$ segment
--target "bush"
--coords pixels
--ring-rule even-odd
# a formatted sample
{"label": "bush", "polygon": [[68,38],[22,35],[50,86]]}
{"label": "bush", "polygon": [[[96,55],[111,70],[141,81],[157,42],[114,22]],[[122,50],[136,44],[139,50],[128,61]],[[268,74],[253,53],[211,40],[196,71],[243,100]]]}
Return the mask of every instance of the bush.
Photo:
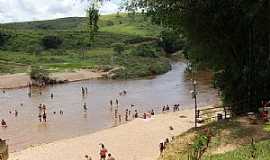
{"label": "bush", "polygon": [[47,36],[43,37],[41,41],[42,45],[45,49],[57,49],[62,45],[63,41],[62,39],[56,36]]}
{"label": "bush", "polygon": [[113,44],[112,45],[113,49],[117,54],[121,54],[125,49],[124,45],[126,44],[122,43],[115,43]]}
{"label": "bush", "polygon": [[131,54],[135,56],[148,57],[156,58],[159,57],[158,52],[155,48],[149,45],[143,44],[145,45],[141,45],[136,47],[131,50]]}
{"label": "bush", "polygon": [[37,66],[33,66],[31,69],[30,75],[31,79],[35,80],[42,83],[42,82],[46,82],[45,83],[49,81],[50,80],[49,76],[49,72],[46,70],[42,68]]}
{"label": "bush", "polygon": [[0,32],[0,47],[3,47],[11,36],[9,34],[2,32]]}

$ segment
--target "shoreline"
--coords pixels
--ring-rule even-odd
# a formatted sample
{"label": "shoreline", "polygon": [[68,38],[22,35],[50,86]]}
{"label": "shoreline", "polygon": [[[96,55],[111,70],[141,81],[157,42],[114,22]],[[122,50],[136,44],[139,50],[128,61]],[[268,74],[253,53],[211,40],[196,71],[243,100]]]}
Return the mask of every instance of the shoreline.
{"label": "shoreline", "polygon": [[[145,120],[140,118],[129,121],[118,126],[109,128],[93,133],[78,137],[60,140],[50,143],[41,144],[16,152],[10,153],[10,160],[18,160],[16,159],[24,160],[32,159],[41,160],[60,159],[73,160],[77,160],[84,159],[85,154],[92,156],[93,160],[98,158],[99,144],[104,143],[110,153],[114,155],[117,160],[124,160],[128,159],[133,160],[150,160],[157,159],[159,155],[159,143],[166,138],[171,138],[172,136],[176,136],[194,127],[194,113],[193,109],[186,109],[176,112],[162,113],[154,116],[153,118]],[[169,130],[169,126],[173,126],[174,130]],[[184,115],[187,118],[179,118]]]}
{"label": "shoreline", "polygon": [[[53,73],[49,76],[53,79],[55,79],[58,81],[62,81],[66,83],[79,81],[95,79],[101,78],[107,73],[105,72],[96,72],[89,70],[78,70],[74,72],[69,72]],[[32,81],[28,73],[18,73],[16,74],[12,74],[0,75],[0,89],[16,89],[25,88],[29,86],[29,82],[31,82]]]}

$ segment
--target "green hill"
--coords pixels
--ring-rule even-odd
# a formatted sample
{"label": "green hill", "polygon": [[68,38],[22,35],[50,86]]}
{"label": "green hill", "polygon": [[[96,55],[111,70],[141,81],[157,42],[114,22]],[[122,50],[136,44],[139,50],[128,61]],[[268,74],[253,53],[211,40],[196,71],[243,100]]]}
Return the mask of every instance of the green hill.
{"label": "green hill", "polygon": [[[150,20],[140,15],[131,17],[125,14],[120,15],[109,15],[101,16],[99,23],[99,31],[96,36],[94,44],[89,47],[89,33],[87,30],[87,18],[83,17],[77,17],[63,18],[54,20],[13,23],[1,24],[0,29],[0,73],[15,73],[24,71],[30,65],[39,65],[53,72],[83,68],[98,69],[121,67],[126,69],[117,73],[117,78],[134,78],[163,73],[170,69],[169,60],[165,57],[158,44],[158,36],[162,30],[159,26],[152,24]],[[56,49],[46,49],[42,42],[45,36],[53,36],[58,38],[61,43]],[[121,43],[125,47],[125,51],[121,54],[116,54],[113,49],[112,44]],[[140,52],[146,53],[136,53],[138,48],[142,48]],[[147,55],[149,51],[152,54]],[[18,67],[14,64],[20,64]],[[1,42],[1,36],[3,41]]]}

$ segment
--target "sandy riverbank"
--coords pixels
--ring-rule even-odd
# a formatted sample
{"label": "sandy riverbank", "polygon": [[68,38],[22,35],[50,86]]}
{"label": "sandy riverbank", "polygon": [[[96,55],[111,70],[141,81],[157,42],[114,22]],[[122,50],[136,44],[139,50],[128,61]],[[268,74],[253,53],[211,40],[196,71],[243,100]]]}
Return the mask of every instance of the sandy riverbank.
{"label": "sandy riverbank", "polygon": [[[75,72],[53,73],[51,76],[52,80],[53,79],[70,82],[78,81],[82,80],[86,80],[99,78],[104,77],[102,76],[107,73],[102,72],[95,72],[88,70],[79,70]],[[27,87],[29,83],[31,80],[29,75],[25,73],[17,73],[19,74],[1,75],[0,78],[0,89],[7,89],[20,88]]]}
{"label": "sandy riverbank", "polygon": [[[84,136],[75,138],[57,141],[55,142],[34,147],[15,153],[11,153],[10,160],[57,160],[55,159],[64,160],[84,160],[85,153],[92,156],[93,160],[98,159],[99,144],[104,143],[108,150],[115,156],[117,160],[154,160],[158,158],[159,154],[159,143],[166,138],[181,134],[194,126],[193,119],[194,115],[193,110],[185,110],[179,112],[156,115],[154,118],[146,120],[141,119],[137,119],[125,124]],[[173,126],[174,130],[169,130],[169,126]],[[186,116],[186,118],[180,118],[180,116]]]}

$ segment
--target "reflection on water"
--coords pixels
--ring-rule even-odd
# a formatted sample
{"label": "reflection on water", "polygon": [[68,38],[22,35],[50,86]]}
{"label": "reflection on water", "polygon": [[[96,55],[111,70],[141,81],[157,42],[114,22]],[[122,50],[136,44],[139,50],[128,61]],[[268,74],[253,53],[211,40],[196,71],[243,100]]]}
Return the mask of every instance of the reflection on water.
{"label": "reflection on water", "polygon": [[[155,107],[156,112],[160,111],[160,106],[165,105],[181,104],[181,106],[189,107],[193,106],[193,101],[190,94],[192,87],[190,80],[186,80],[184,72],[185,68],[185,63],[178,63],[173,65],[172,71],[165,74],[149,80],[112,81],[104,80],[93,80],[46,87],[42,91],[41,96],[39,89],[32,89],[33,94],[31,98],[27,97],[28,89],[7,90],[5,94],[0,93],[0,119],[4,118],[8,124],[8,128],[4,129],[0,127],[0,138],[8,140],[11,151],[20,150],[33,145],[51,142],[60,139],[69,138],[95,132],[105,128],[112,127],[113,116],[109,104],[111,100],[119,99],[120,104],[119,108],[120,112],[124,114],[124,110],[128,108],[132,103],[136,106],[132,109],[136,109],[140,112],[148,111]],[[214,90],[209,87],[209,83],[201,83],[199,80],[199,89],[200,93],[198,97],[198,101],[200,106],[216,102],[216,94]],[[48,123],[39,123],[38,116],[39,111],[38,106],[42,103],[46,104],[48,111]],[[84,99],[81,95],[81,86],[88,87],[88,94]],[[123,90],[127,90],[127,95],[119,97],[119,92]],[[88,111],[84,112],[82,105],[87,102]],[[14,116],[14,109],[18,110],[18,117]],[[63,110],[64,114],[60,116],[59,111]],[[51,93],[54,93],[54,99],[50,97]],[[8,114],[10,109],[13,114]],[[52,112],[56,112],[55,116]]]}

